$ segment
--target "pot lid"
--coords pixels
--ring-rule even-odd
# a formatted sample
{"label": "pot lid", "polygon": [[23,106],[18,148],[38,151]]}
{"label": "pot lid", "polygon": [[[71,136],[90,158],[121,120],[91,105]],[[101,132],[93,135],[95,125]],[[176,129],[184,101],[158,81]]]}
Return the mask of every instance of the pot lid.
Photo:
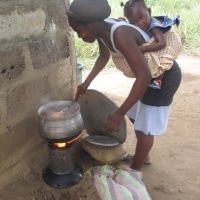
{"label": "pot lid", "polygon": [[110,113],[111,113],[117,109],[118,107],[115,103],[106,96],[98,91],[89,89],[90,90],[87,90],[85,94],[81,96],[78,100],[78,102],[80,106],[80,110],[83,120],[85,128],[89,136],[90,135],[101,135],[108,136],[115,139],[120,143],[122,143],[125,141],[127,132],[126,129],[126,123],[125,118],[123,119],[121,124],[120,125],[120,129],[117,133],[116,131],[110,132],[106,132],[103,128]]}
{"label": "pot lid", "polygon": [[85,137],[85,141],[86,141],[91,144],[97,145],[98,146],[109,147],[113,147],[119,145],[119,142],[114,138],[109,137],[111,136],[97,135],[91,135],[93,136],[89,136]]}

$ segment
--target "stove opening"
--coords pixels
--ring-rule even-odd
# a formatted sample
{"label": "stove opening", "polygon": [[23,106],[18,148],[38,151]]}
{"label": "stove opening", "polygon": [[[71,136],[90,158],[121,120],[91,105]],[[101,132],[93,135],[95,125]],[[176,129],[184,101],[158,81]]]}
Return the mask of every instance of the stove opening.
{"label": "stove opening", "polygon": [[58,148],[65,148],[67,146],[67,142],[63,142],[61,143],[53,143],[54,146]]}
{"label": "stove opening", "polygon": [[[64,148],[75,142],[80,136],[81,134],[76,137],[71,139],[66,140],[68,139],[65,140],[67,141],[58,142],[60,141],[53,142],[53,146],[59,148]],[[51,147],[52,143],[51,145],[52,142],[49,142]]]}
{"label": "stove opening", "polygon": [[75,152],[74,144],[76,141],[80,136],[79,134],[79,136],[64,142],[63,140],[61,141],[50,141],[48,142],[50,158],[50,163],[44,171],[43,174],[43,178],[46,183],[52,187],[59,188],[64,188],[69,187],[75,184],[79,183],[83,176],[83,171],[81,167],[77,164],[75,162]]}

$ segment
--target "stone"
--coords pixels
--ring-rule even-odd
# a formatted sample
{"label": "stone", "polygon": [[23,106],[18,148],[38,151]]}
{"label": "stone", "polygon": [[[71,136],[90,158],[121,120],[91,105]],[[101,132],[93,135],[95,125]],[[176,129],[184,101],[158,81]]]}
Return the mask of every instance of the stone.
{"label": "stone", "polygon": [[88,141],[83,140],[82,145],[83,149],[93,158],[97,161],[103,164],[112,164],[117,162],[121,160],[123,156],[127,153],[124,149],[122,144],[120,144],[116,146],[112,147],[102,146],[95,145],[87,142]]}

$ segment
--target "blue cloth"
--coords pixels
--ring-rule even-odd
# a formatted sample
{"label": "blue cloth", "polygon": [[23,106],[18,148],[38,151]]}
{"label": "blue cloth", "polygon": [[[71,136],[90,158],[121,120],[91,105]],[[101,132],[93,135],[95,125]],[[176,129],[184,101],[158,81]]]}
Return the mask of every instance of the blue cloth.
{"label": "blue cloth", "polygon": [[154,16],[156,17],[152,17],[150,26],[148,28],[145,32],[146,32],[151,39],[153,36],[150,31],[151,31],[152,28],[160,28],[160,30],[164,33],[165,33],[170,30],[173,25],[177,25],[177,27],[180,23],[180,19],[179,16],[177,16],[173,19],[172,19],[167,16]]}

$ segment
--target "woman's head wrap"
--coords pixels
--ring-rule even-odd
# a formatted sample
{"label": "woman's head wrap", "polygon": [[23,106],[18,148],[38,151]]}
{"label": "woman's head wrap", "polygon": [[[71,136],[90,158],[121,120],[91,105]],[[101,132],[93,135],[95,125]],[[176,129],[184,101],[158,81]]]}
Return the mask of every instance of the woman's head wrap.
{"label": "woman's head wrap", "polygon": [[74,0],[70,5],[68,10],[67,13],[70,17],[78,19],[84,21],[100,21],[105,19],[110,16],[111,10],[111,9],[107,1],[108,0]]}

